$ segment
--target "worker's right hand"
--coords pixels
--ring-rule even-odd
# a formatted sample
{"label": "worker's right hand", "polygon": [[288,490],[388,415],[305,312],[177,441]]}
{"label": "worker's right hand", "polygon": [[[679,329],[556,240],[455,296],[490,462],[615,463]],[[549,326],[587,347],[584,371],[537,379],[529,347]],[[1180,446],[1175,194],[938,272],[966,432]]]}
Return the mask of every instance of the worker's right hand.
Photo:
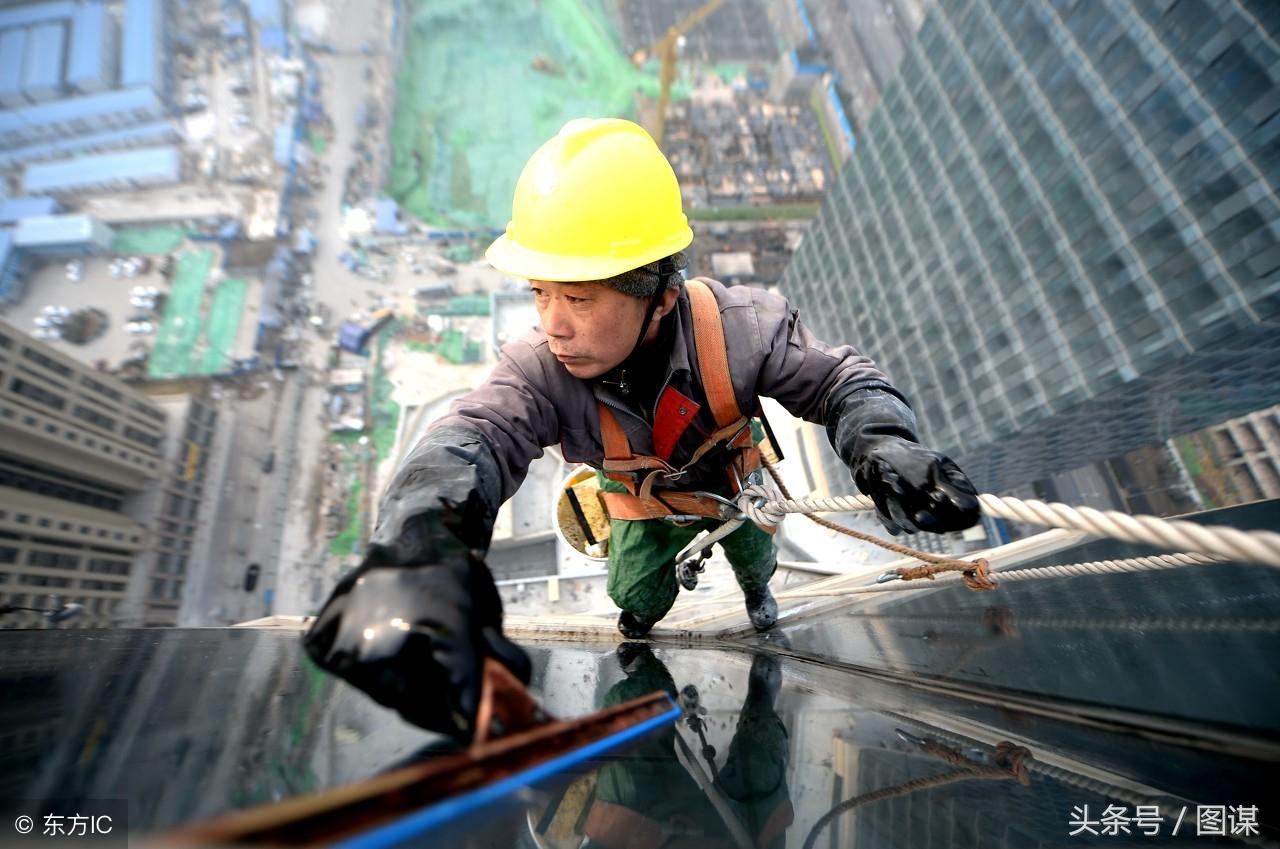
{"label": "worker's right hand", "polygon": [[443,513],[434,513],[416,523],[416,538],[407,546],[372,545],[362,565],[339,583],[304,638],[305,650],[318,665],[348,681],[416,725],[467,742],[472,736],[480,698],[483,661],[489,655],[503,663],[523,682],[530,680],[531,664],[525,652],[502,636],[502,607],[491,575],[477,553],[457,536],[467,523],[450,522]]}

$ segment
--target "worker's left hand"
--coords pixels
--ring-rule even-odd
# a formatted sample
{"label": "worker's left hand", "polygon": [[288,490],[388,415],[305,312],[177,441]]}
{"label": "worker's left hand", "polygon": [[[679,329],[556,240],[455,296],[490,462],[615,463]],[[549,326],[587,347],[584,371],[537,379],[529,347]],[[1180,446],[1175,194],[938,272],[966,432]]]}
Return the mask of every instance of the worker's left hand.
{"label": "worker's left hand", "polygon": [[918,530],[940,533],[964,530],[976,524],[980,518],[980,507],[975,489],[967,477],[950,458],[916,443],[894,437],[887,437],[876,442],[854,467],[853,478],[860,491],[871,497],[876,506],[878,518],[890,534],[913,533]]}

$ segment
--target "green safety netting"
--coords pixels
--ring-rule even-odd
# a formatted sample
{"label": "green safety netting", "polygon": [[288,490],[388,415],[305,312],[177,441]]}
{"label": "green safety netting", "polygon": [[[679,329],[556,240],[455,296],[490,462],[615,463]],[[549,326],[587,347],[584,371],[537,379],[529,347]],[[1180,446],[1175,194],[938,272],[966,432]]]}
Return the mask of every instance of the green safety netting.
{"label": "green safety netting", "polygon": [[111,248],[115,254],[161,254],[171,252],[180,246],[186,238],[187,234],[183,228],[175,226],[119,229],[115,233]]}
{"label": "green safety netting", "polygon": [[247,280],[230,278],[222,281],[213,296],[204,330],[205,341],[204,352],[197,367],[198,373],[208,375],[224,373],[227,369],[231,358],[231,353],[239,327],[248,285]]}
{"label": "green safety netting", "polygon": [[193,353],[202,325],[201,317],[204,285],[214,261],[214,251],[207,249],[183,252],[178,258],[163,316],[149,363],[149,373],[152,378],[171,378],[192,374]]}
{"label": "green safety netting", "polygon": [[398,77],[398,103],[391,130],[393,161],[387,189],[413,215],[436,225],[501,228],[507,221],[516,178],[529,155],[567,121],[576,117],[634,117],[634,96],[637,89],[655,98],[658,85],[654,67],[639,71],[632,65],[600,0],[429,0],[417,0],[408,19],[411,29]]}
{"label": "green safety netting", "polygon": [[149,363],[149,376],[158,379],[223,373],[227,370],[242,316],[249,283],[245,279],[229,278],[220,282],[205,308],[205,286],[215,259],[214,250],[204,249],[184,252],[178,257],[169,294]]}

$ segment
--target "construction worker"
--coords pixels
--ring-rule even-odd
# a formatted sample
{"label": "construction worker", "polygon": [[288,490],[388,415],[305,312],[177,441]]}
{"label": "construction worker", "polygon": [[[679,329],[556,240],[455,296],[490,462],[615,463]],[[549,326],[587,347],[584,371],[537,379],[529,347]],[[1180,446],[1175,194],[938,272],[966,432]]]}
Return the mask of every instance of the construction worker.
{"label": "construction worker", "polygon": [[[671,558],[703,528],[715,525],[723,504],[702,493],[731,497],[761,464],[747,416],[757,415],[760,395],[774,398],[796,416],[825,426],[829,439],[890,532],[956,531],[977,523],[980,509],[971,483],[951,460],[919,444],[912,410],[872,361],[849,346],[830,346],[813,337],[784,298],[758,290],[684,278],[685,250],[692,240],[674,172],[648,133],[628,120],[574,120],[534,153],[517,181],[511,223],[486,254],[494,268],[529,281],[542,328],[504,347],[500,361],[483,385],[459,399],[406,456],[388,487],[364,563],[339,583],[305,639],[311,657],[420,725],[466,738],[479,700],[481,660],[494,656],[527,682],[528,657],[502,635],[501,603],[483,559],[499,505],[513,494],[544,447],[558,444],[566,461],[591,465],[605,474],[610,520],[608,593],[621,610],[617,627],[629,640],[643,637],[665,614],[679,592]],[[722,541],[755,628],[765,631],[776,622],[777,606],[768,586],[777,559],[767,531],[747,523]]]}

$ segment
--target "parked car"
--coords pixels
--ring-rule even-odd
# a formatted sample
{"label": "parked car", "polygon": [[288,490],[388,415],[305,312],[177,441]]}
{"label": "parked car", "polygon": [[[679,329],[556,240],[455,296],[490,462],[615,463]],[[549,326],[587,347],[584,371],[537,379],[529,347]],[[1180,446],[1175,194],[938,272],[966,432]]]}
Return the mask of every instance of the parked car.
{"label": "parked car", "polygon": [[125,332],[132,335],[149,334],[155,331],[155,325],[150,321],[133,321],[125,324]]}
{"label": "parked car", "polygon": [[54,327],[37,327],[32,336],[38,340],[47,341],[51,341],[61,339],[61,334],[58,328]]}
{"label": "parked car", "polygon": [[84,265],[82,260],[72,260],[66,264],[66,279],[72,282],[79,282],[82,278]]}
{"label": "parked car", "polygon": [[152,263],[149,257],[132,257],[125,260],[122,265],[122,270],[125,277],[132,278],[147,273],[152,269]]}
{"label": "parked car", "polygon": [[251,563],[246,569],[243,581],[243,587],[245,592],[251,592],[255,590],[260,573],[260,569],[259,565],[255,563]]}

